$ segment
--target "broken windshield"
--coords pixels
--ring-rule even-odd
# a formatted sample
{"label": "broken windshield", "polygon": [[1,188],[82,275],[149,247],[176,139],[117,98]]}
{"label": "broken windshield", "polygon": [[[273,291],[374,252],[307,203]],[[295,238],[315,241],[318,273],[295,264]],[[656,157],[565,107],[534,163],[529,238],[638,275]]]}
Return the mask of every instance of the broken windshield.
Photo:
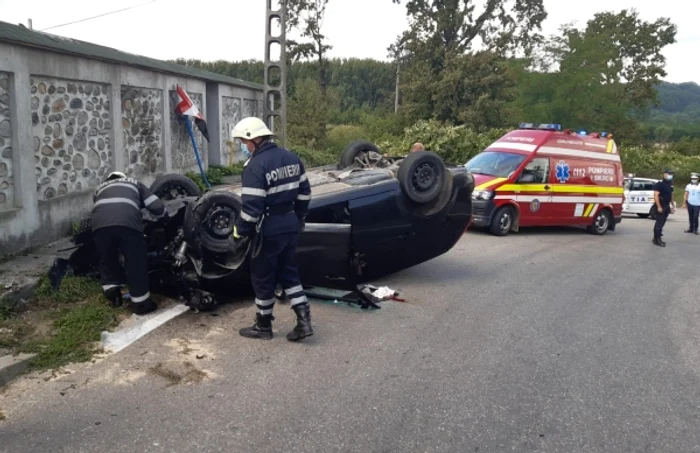
{"label": "broken windshield", "polygon": [[487,151],[479,154],[467,162],[465,166],[473,173],[497,177],[508,177],[512,172],[516,170],[526,157],[525,155],[503,152],[495,152]]}

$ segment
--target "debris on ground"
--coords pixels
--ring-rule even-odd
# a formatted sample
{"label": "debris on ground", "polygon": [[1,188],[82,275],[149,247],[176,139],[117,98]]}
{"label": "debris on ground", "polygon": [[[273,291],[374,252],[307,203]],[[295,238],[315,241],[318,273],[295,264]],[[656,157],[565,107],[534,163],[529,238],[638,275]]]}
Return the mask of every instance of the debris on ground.
{"label": "debris on ground", "polygon": [[381,287],[377,287],[368,284],[361,289],[362,293],[376,301],[380,301],[393,300],[401,302],[405,302],[405,299],[398,299],[399,293],[392,289],[386,286]]}
{"label": "debris on ground", "polygon": [[180,384],[187,384],[198,383],[208,377],[208,374],[194,366],[191,362],[185,362],[183,363],[171,363],[167,365],[160,363],[153,367],[149,368],[149,373],[153,375],[158,376],[168,381],[167,387],[168,387]]}

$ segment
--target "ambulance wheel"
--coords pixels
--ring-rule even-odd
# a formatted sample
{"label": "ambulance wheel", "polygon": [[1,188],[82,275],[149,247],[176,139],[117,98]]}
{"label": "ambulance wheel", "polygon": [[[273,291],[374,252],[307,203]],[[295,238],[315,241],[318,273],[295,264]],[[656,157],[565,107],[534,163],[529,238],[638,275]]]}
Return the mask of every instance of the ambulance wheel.
{"label": "ambulance wheel", "polygon": [[179,198],[200,196],[202,192],[199,186],[192,180],[184,175],[176,174],[168,174],[159,177],[154,181],[150,188],[152,192],[162,200],[171,200]]}
{"label": "ambulance wheel", "polygon": [[587,228],[588,232],[595,235],[602,235],[606,234],[610,227],[611,223],[611,217],[610,213],[608,209],[602,209],[596,216],[594,221],[592,225]]}
{"label": "ambulance wheel", "polygon": [[419,204],[427,204],[439,197],[446,183],[447,178],[446,175],[447,171],[441,158],[434,153],[427,151],[418,151],[410,153],[399,165],[399,168],[396,176],[405,195],[412,201]]}
{"label": "ambulance wheel", "polygon": [[510,231],[513,225],[514,219],[514,212],[511,207],[505,206],[498,209],[493,217],[491,222],[490,231],[493,235],[500,236],[506,236]]}

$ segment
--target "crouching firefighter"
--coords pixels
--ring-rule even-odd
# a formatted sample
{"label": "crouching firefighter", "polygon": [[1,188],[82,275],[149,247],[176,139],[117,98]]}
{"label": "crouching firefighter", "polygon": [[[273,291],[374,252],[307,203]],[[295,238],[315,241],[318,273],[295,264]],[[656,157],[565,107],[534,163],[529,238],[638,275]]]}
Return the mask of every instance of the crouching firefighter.
{"label": "crouching firefighter", "polygon": [[272,339],[272,324],[276,285],[280,283],[289,300],[297,318],[297,326],[286,336],[289,341],[299,341],[313,334],[309,304],[299,278],[296,260],[296,251],[299,234],[303,229],[311,196],[311,190],[303,164],[298,156],[287,150],[279,147],[272,140],[273,134],[260,118],[250,117],[241,120],[234,128],[231,137],[240,139],[244,154],[250,157],[245,166],[242,176],[242,210],[234,228],[233,236],[236,243],[254,242],[251,255],[251,276],[257,310],[255,325],[240,330],[240,335],[250,338]]}
{"label": "crouching firefighter", "polygon": [[162,201],[143,184],[119,172],[112,172],[96,190],[93,197],[94,203],[91,220],[94,241],[100,257],[99,268],[104,295],[115,306],[122,306],[121,290],[124,283],[123,271],[119,261],[119,252],[124,256],[126,272],[126,282],[129,286],[131,298],[130,309],[135,314],[141,315],[149,313],[158,308],[150,296],[147,257],[147,246],[144,233],[141,208],[145,207],[158,218],[165,217],[165,207]]}

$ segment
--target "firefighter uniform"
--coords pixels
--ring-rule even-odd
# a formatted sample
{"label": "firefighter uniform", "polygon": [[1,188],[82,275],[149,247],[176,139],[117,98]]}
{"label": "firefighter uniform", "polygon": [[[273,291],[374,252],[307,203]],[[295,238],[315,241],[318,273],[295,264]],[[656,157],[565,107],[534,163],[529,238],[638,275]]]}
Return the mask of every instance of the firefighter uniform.
{"label": "firefighter uniform", "polygon": [[[129,285],[131,300],[130,308],[133,313],[144,314],[154,311],[157,307],[150,297],[147,258],[147,245],[143,234],[144,230],[141,208],[145,207],[157,217],[162,218],[165,214],[165,207],[162,201],[143,184],[119,172],[113,172],[96,190],[93,197],[94,203],[91,219],[94,240],[100,256],[99,270],[104,294],[115,306],[121,305],[121,288],[125,282]],[[119,253],[123,254],[126,270],[126,280],[119,262]]]}
{"label": "firefighter uniform", "polygon": [[246,337],[272,339],[271,323],[275,299],[275,290],[278,282],[289,299],[297,317],[297,326],[286,337],[291,341],[298,341],[313,334],[310,321],[310,310],[304,290],[299,278],[296,259],[296,251],[299,234],[303,227],[311,196],[311,189],[303,164],[297,155],[268,140],[272,134],[259,118],[248,118],[241,121],[234,129],[234,137],[246,140],[261,139],[253,143],[255,148],[242,173],[242,209],[234,230],[234,238],[250,238],[256,236],[254,241],[262,241],[258,254],[254,252],[251,261],[251,279],[256,298],[255,303],[257,308],[256,323],[253,327],[240,330],[240,334]]}

